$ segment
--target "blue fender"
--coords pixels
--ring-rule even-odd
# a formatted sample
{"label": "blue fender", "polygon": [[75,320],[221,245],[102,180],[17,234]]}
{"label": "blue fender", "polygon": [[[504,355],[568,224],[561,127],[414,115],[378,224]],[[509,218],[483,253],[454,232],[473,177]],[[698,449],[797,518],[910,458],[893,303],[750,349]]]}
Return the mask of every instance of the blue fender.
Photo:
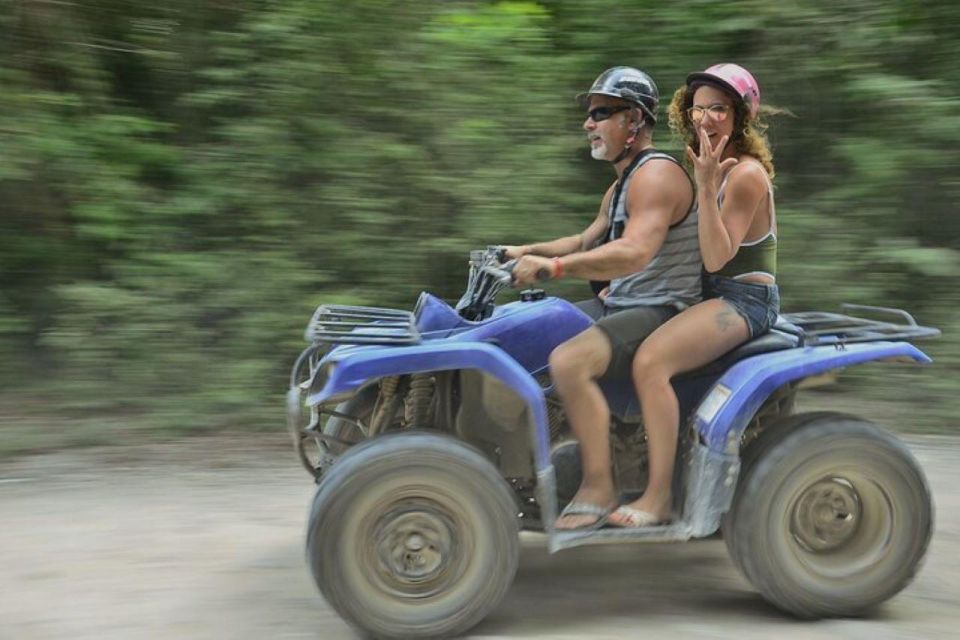
{"label": "blue fender", "polygon": [[770,394],[784,384],[830,370],[876,360],[895,358],[912,360],[922,364],[932,362],[928,356],[909,343],[884,341],[798,348],[757,355],[737,363],[718,380],[697,409],[695,426],[702,440],[709,449],[718,453],[738,454],[740,437],[757,411]]}
{"label": "blue fender", "polygon": [[538,473],[550,469],[549,448],[549,434],[543,390],[533,377],[519,364],[501,349],[483,342],[430,342],[417,345],[357,350],[334,362],[325,363],[330,367],[326,381],[319,391],[311,390],[306,399],[307,405],[317,405],[335,396],[351,392],[369,380],[389,376],[431,371],[470,369],[481,370],[495,377],[517,393],[527,404],[533,417],[532,442]]}

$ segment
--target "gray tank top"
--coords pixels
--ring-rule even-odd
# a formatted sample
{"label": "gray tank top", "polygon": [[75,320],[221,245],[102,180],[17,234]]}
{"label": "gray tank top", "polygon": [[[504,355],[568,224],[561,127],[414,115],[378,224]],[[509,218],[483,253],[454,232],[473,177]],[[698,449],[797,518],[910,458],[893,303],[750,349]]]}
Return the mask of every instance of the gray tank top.
{"label": "gray tank top", "polygon": [[[701,301],[701,285],[702,263],[699,247],[697,224],[698,214],[694,197],[691,208],[683,219],[670,227],[658,252],[642,271],[611,280],[609,294],[604,301],[605,306],[615,308],[655,305],[672,306],[680,310]],[[623,178],[619,192],[623,196],[613,198],[608,209],[609,225],[606,241],[617,239],[622,235],[628,218],[626,202],[630,179],[643,164],[654,159],[665,159],[676,163],[675,159],[663,152],[653,152],[640,159]]]}

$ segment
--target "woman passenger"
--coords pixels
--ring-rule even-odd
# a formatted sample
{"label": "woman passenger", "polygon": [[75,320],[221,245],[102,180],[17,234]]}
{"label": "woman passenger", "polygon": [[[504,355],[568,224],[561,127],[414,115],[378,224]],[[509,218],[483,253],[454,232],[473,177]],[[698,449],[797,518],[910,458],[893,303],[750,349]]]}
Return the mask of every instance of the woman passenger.
{"label": "woman passenger", "polygon": [[698,239],[705,269],[702,301],[669,320],[642,343],[633,360],[632,373],[641,404],[649,449],[649,479],[645,492],[638,500],[618,508],[608,519],[610,525],[633,528],[656,525],[671,520],[672,498],[671,490],[680,419],[678,401],[670,382],[672,377],[703,366],[751,338],[768,331],[779,311],[779,292],[775,283],[777,242],[773,187],[774,166],[763,126],[759,123],[760,93],[757,82],[747,70],[735,64],[719,64],[689,75],[685,86],[677,90],[669,109],[669,126],[687,142],[686,154],[694,170],[699,214]]}

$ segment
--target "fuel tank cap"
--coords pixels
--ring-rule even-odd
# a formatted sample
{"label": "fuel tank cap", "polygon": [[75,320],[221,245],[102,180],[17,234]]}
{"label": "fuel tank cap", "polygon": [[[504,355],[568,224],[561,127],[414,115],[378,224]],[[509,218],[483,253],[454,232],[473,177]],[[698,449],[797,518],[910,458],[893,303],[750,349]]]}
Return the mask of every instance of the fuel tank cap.
{"label": "fuel tank cap", "polygon": [[541,289],[527,289],[520,292],[520,300],[523,302],[539,301],[545,298],[545,291]]}

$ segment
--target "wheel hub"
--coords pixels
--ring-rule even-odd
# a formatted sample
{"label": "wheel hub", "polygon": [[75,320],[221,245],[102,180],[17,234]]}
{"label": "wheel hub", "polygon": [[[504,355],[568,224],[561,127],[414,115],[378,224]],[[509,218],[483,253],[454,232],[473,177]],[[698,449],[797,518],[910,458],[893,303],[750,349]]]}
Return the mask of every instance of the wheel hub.
{"label": "wheel hub", "polygon": [[858,492],[850,482],[842,478],[828,478],[817,482],[805,490],[797,501],[793,511],[791,526],[791,533],[798,542],[809,550],[817,552],[826,552],[840,548],[853,538],[861,522],[862,504]]}
{"label": "wheel hub", "polygon": [[376,553],[379,573],[388,587],[399,595],[407,597],[424,597],[439,590],[449,577],[451,567],[457,555],[453,522],[439,510],[438,506],[419,502],[392,509],[382,516],[376,526],[373,543]]}

